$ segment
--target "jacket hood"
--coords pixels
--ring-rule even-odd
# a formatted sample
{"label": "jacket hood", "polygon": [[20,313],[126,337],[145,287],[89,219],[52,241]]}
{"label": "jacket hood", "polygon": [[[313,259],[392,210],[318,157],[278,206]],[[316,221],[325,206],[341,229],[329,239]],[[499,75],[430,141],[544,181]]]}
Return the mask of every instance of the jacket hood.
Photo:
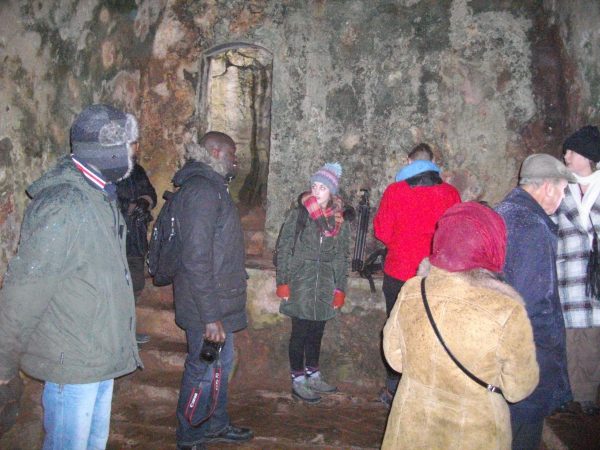
{"label": "jacket hood", "polygon": [[[57,162],[55,166],[46,172],[29,186],[26,191],[29,196],[33,198],[43,190],[49,187],[61,184],[75,184],[80,188],[84,180],[83,176],[79,172],[73,163],[70,156],[67,155],[60,158]],[[85,181],[83,184],[86,185]]]}
{"label": "jacket hood", "polygon": [[177,187],[182,186],[186,181],[195,176],[202,176],[224,184],[225,182],[224,177],[217,173],[212,167],[207,164],[202,162],[188,160],[179,171],[177,171],[172,180],[173,184]]}
{"label": "jacket hood", "polygon": [[433,170],[431,171],[426,171],[409,178],[405,180],[408,185],[412,187],[420,186],[427,187],[437,185],[442,183],[443,181],[438,172]]}
{"label": "jacket hood", "polygon": [[398,171],[395,177],[395,182],[403,181],[414,177],[425,172],[432,171],[438,174],[440,173],[440,168],[436,164],[431,161],[425,160],[416,160],[411,163],[405,166]]}
{"label": "jacket hood", "polygon": [[184,165],[190,162],[198,162],[206,164],[219,174],[224,177],[228,174],[227,164],[222,160],[213,158],[205,147],[194,142],[191,142],[185,145],[185,151],[183,155],[182,164]]}

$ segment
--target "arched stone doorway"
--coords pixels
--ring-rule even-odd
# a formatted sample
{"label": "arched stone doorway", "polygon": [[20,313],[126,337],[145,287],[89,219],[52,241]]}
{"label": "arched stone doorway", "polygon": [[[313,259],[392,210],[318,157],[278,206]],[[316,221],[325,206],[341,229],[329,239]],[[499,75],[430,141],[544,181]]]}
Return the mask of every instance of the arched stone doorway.
{"label": "arched stone doorway", "polygon": [[257,45],[240,42],[234,42],[213,47],[202,54],[199,64],[199,73],[197,90],[196,111],[199,136],[209,130],[221,131],[227,133],[236,141],[239,164],[238,176],[230,185],[230,191],[239,209],[246,236],[247,252],[249,256],[261,256],[263,250],[265,213],[270,147],[272,75],[273,56],[268,50]]}

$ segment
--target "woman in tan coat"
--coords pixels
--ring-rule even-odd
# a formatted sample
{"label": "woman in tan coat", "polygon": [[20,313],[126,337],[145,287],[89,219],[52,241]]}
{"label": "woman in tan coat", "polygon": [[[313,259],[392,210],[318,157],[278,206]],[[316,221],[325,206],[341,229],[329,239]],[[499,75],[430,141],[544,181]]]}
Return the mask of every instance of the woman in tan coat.
{"label": "woman in tan coat", "polygon": [[[539,375],[531,326],[521,299],[513,289],[501,280],[500,274],[504,262],[506,243],[506,231],[502,218],[491,209],[472,201],[453,206],[440,218],[433,242],[431,265],[425,260],[418,275],[406,283],[384,328],[384,351],[389,364],[403,375],[390,412],[382,449],[510,449],[511,435],[509,410],[506,402],[520,401],[531,393],[537,384]],[[482,381],[500,388],[503,394],[491,392],[467,376],[450,357],[436,336],[426,312],[421,293],[421,279],[425,276],[426,297],[434,320],[447,347],[461,364]]]}

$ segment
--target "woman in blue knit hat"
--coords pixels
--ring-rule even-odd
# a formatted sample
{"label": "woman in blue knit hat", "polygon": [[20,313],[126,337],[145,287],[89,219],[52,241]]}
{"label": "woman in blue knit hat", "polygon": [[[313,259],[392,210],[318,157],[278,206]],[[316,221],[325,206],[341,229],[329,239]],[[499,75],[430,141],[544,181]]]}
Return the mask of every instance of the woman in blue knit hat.
{"label": "woman in blue knit hat", "polygon": [[292,325],[289,348],[293,397],[309,403],[318,403],[322,394],[334,392],[338,389],[325,381],[319,369],[320,348],[326,321],[334,317],[339,309],[344,305],[349,255],[349,232],[347,219],[352,213],[344,208],[342,199],[337,195],[342,168],[338,163],[326,163],[310,179],[311,189],[299,196],[298,205],[289,211],[281,230],[277,245],[277,294],[282,300],[280,312],[292,318]]}

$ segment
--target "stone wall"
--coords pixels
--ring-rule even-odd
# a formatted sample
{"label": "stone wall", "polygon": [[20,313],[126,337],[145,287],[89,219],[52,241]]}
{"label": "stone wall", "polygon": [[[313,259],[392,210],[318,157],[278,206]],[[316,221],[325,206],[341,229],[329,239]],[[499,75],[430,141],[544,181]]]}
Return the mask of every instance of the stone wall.
{"label": "stone wall", "polygon": [[309,175],[325,161],[338,159],[344,167],[343,192],[355,204],[359,187],[372,188],[374,205],[413,145],[423,140],[432,144],[447,179],[460,189],[465,199],[482,199],[495,203],[514,185],[519,162],[530,152],[543,151],[559,155],[562,137],[580,125],[598,120],[600,96],[598,4],[590,1],[456,0],[133,0],[125,1],[75,0],[7,0],[0,2],[0,211],[0,267],[4,268],[18,241],[18,228],[27,199],[24,188],[68,149],[68,127],[75,114],[91,102],[109,102],[136,114],[141,123],[143,162],[159,192],[167,188],[185,142],[194,135],[198,62],[204,52],[221,44],[240,41],[260,45],[273,54],[270,164],[267,191],[267,233],[272,244],[285,210],[298,193],[307,187]]}

